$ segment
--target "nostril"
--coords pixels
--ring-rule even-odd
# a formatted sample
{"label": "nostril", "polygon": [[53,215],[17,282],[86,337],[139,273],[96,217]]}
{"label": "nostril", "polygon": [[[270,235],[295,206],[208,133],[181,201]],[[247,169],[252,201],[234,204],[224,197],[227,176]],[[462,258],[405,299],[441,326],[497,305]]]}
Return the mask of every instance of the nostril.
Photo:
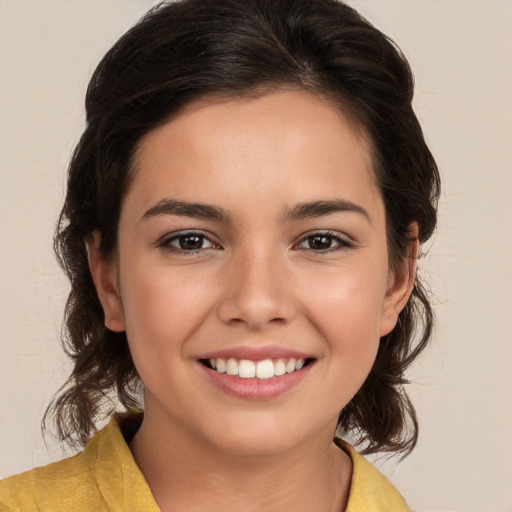
{"label": "nostril", "polygon": [[226,292],[222,294],[218,305],[217,314],[224,323],[236,326],[243,324],[253,329],[260,328],[266,325],[282,325],[292,320],[296,313],[296,306],[294,302],[292,292],[284,287],[279,286],[275,280],[270,284],[265,284],[268,279],[260,278],[251,272],[252,277],[246,279],[242,284],[237,284],[239,279],[233,279],[226,284]]}

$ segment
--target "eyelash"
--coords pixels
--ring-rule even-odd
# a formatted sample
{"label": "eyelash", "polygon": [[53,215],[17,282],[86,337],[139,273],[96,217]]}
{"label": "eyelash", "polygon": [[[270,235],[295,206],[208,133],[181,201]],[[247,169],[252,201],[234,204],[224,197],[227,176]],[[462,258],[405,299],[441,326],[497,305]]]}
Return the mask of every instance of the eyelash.
{"label": "eyelash", "polygon": [[350,241],[345,238],[343,238],[331,231],[318,231],[309,234],[301,239],[297,245],[299,245],[308,239],[312,239],[318,237],[325,238],[329,238],[338,243],[337,247],[319,250],[307,249],[318,254],[322,254],[334,252],[347,250],[353,248],[354,244]]}
{"label": "eyelash", "polygon": [[176,233],[169,237],[165,237],[156,245],[160,248],[167,251],[179,253],[195,254],[209,250],[213,249],[215,247],[204,248],[191,250],[187,250],[180,248],[172,247],[171,242],[178,240],[181,238],[196,237],[209,241],[213,246],[215,246],[214,242],[204,233],[200,231],[193,231],[184,231]]}
{"label": "eyelash", "polygon": [[[157,247],[167,251],[190,255],[219,248],[204,232],[191,230],[176,233],[169,237],[165,237],[161,241],[157,243]],[[342,237],[331,231],[315,231],[301,238],[299,242],[295,246],[301,245],[305,241],[318,237],[329,238],[333,241],[338,243],[338,247],[316,250],[310,248],[305,250],[313,252],[316,254],[324,254],[351,249],[355,245],[350,241]],[[181,238],[187,238],[189,237],[198,237],[211,243],[212,247],[189,250],[173,247],[171,243],[180,239]]]}

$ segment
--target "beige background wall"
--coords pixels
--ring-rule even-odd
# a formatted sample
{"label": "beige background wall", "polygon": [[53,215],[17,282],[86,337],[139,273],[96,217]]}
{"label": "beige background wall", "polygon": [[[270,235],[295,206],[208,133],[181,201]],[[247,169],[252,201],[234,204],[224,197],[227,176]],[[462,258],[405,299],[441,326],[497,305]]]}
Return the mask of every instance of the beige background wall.
{"label": "beige background wall", "polygon": [[[512,1],[506,0],[353,0],[353,4],[399,43],[409,58],[417,78],[416,108],[442,172],[444,182],[439,230],[433,247],[423,262],[437,299],[438,327],[434,345],[410,374],[416,383],[410,388],[421,420],[421,435],[417,451],[397,467],[393,461],[379,463],[417,511],[512,512],[512,274],[509,260],[512,253]],[[67,286],[53,258],[51,243],[53,226],[62,200],[67,162],[83,126],[83,98],[88,78],[101,55],[153,2],[144,0],[0,0],[0,476],[6,476],[61,457],[59,449],[49,444],[50,453],[41,439],[38,423],[51,396],[62,382],[68,369],[58,341],[62,308]]]}

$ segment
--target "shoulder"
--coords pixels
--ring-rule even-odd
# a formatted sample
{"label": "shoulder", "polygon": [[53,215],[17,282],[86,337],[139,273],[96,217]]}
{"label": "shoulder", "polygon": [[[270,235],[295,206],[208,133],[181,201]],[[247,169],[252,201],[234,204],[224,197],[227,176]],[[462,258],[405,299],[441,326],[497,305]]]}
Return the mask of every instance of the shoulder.
{"label": "shoulder", "polygon": [[336,439],[336,444],[344,451],[348,454],[351,459],[353,467],[352,478],[350,493],[346,512],[411,512],[402,496],[389,480],[349,444],[342,440]]}
{"label": "shoulder", "polygon": [[65,500],[66,506],[72,506],[70,499],[80,494],[79,490],[91,480],[91,471],[86,462],[82,453],[73,457],[7,478],[0,482],[0,509],[14,512],[48,510],[57,503]]}
{"label": "shoulder", "polygon": [[0,511],[5,512],[55,512],[75,510],[95,512],[124,509],[124,503],[134,503],[134,511],[143,510],[152,511],[157,509],[148,487],[134,460],[122,434],[118,419],[114,419],[90,440],[82,453],[52,464],[10,477],[0,482]]}

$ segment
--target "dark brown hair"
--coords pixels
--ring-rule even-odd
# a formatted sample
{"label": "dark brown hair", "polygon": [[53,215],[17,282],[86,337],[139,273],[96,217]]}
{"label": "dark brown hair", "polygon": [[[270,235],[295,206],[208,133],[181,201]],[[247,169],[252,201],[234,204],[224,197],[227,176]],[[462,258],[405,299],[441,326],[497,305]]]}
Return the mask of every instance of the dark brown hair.
{"label": "dark brown hair", "polygon": [[[373,169],[385,203],[388,246],[391,264],[397,266],[405,257],[409,245],[411,222],[418,222],[420,244],[430,238],[435,227],[440,175],[412,108],[413,80],[407,61],[394,43],[348,6],[335,0],[183,0],[156,6],[115,44],[102,60],[91,78],[86,97],[86,128],[73,155],[69,169],[67,195],[56,231],[55,248],[60,262],[72,284],[66,308],[63,343],[75,366],[70,377],[48,408],[42,425],[53,414],[59,437],[71,444],[83,444],[95,429],[95,423],[113,412],[116,397],[127,410],[141,408],[141,383],[131,357],[125,333],[112,332],[105,327],[103,311],[90,274],[84,240],[95,230],[101,233],[101,250],[106,257],[115,249],[121,201],[130,180],[133,156],[142,137],[190,102],[210,96],[240,97],[280,88],[307,90],[329,99],[362,128],[373,148]],[[427,345],[433,326],[433,312],[418,276],[411,297],[400,314],[396,328],[381,339],[377,358],[364,385],[339,415],[338,432],[354,434],[369,452],[383,451],[410,452],[416,443],[418,426],[414,410],[403,388],[405,371]]]}

